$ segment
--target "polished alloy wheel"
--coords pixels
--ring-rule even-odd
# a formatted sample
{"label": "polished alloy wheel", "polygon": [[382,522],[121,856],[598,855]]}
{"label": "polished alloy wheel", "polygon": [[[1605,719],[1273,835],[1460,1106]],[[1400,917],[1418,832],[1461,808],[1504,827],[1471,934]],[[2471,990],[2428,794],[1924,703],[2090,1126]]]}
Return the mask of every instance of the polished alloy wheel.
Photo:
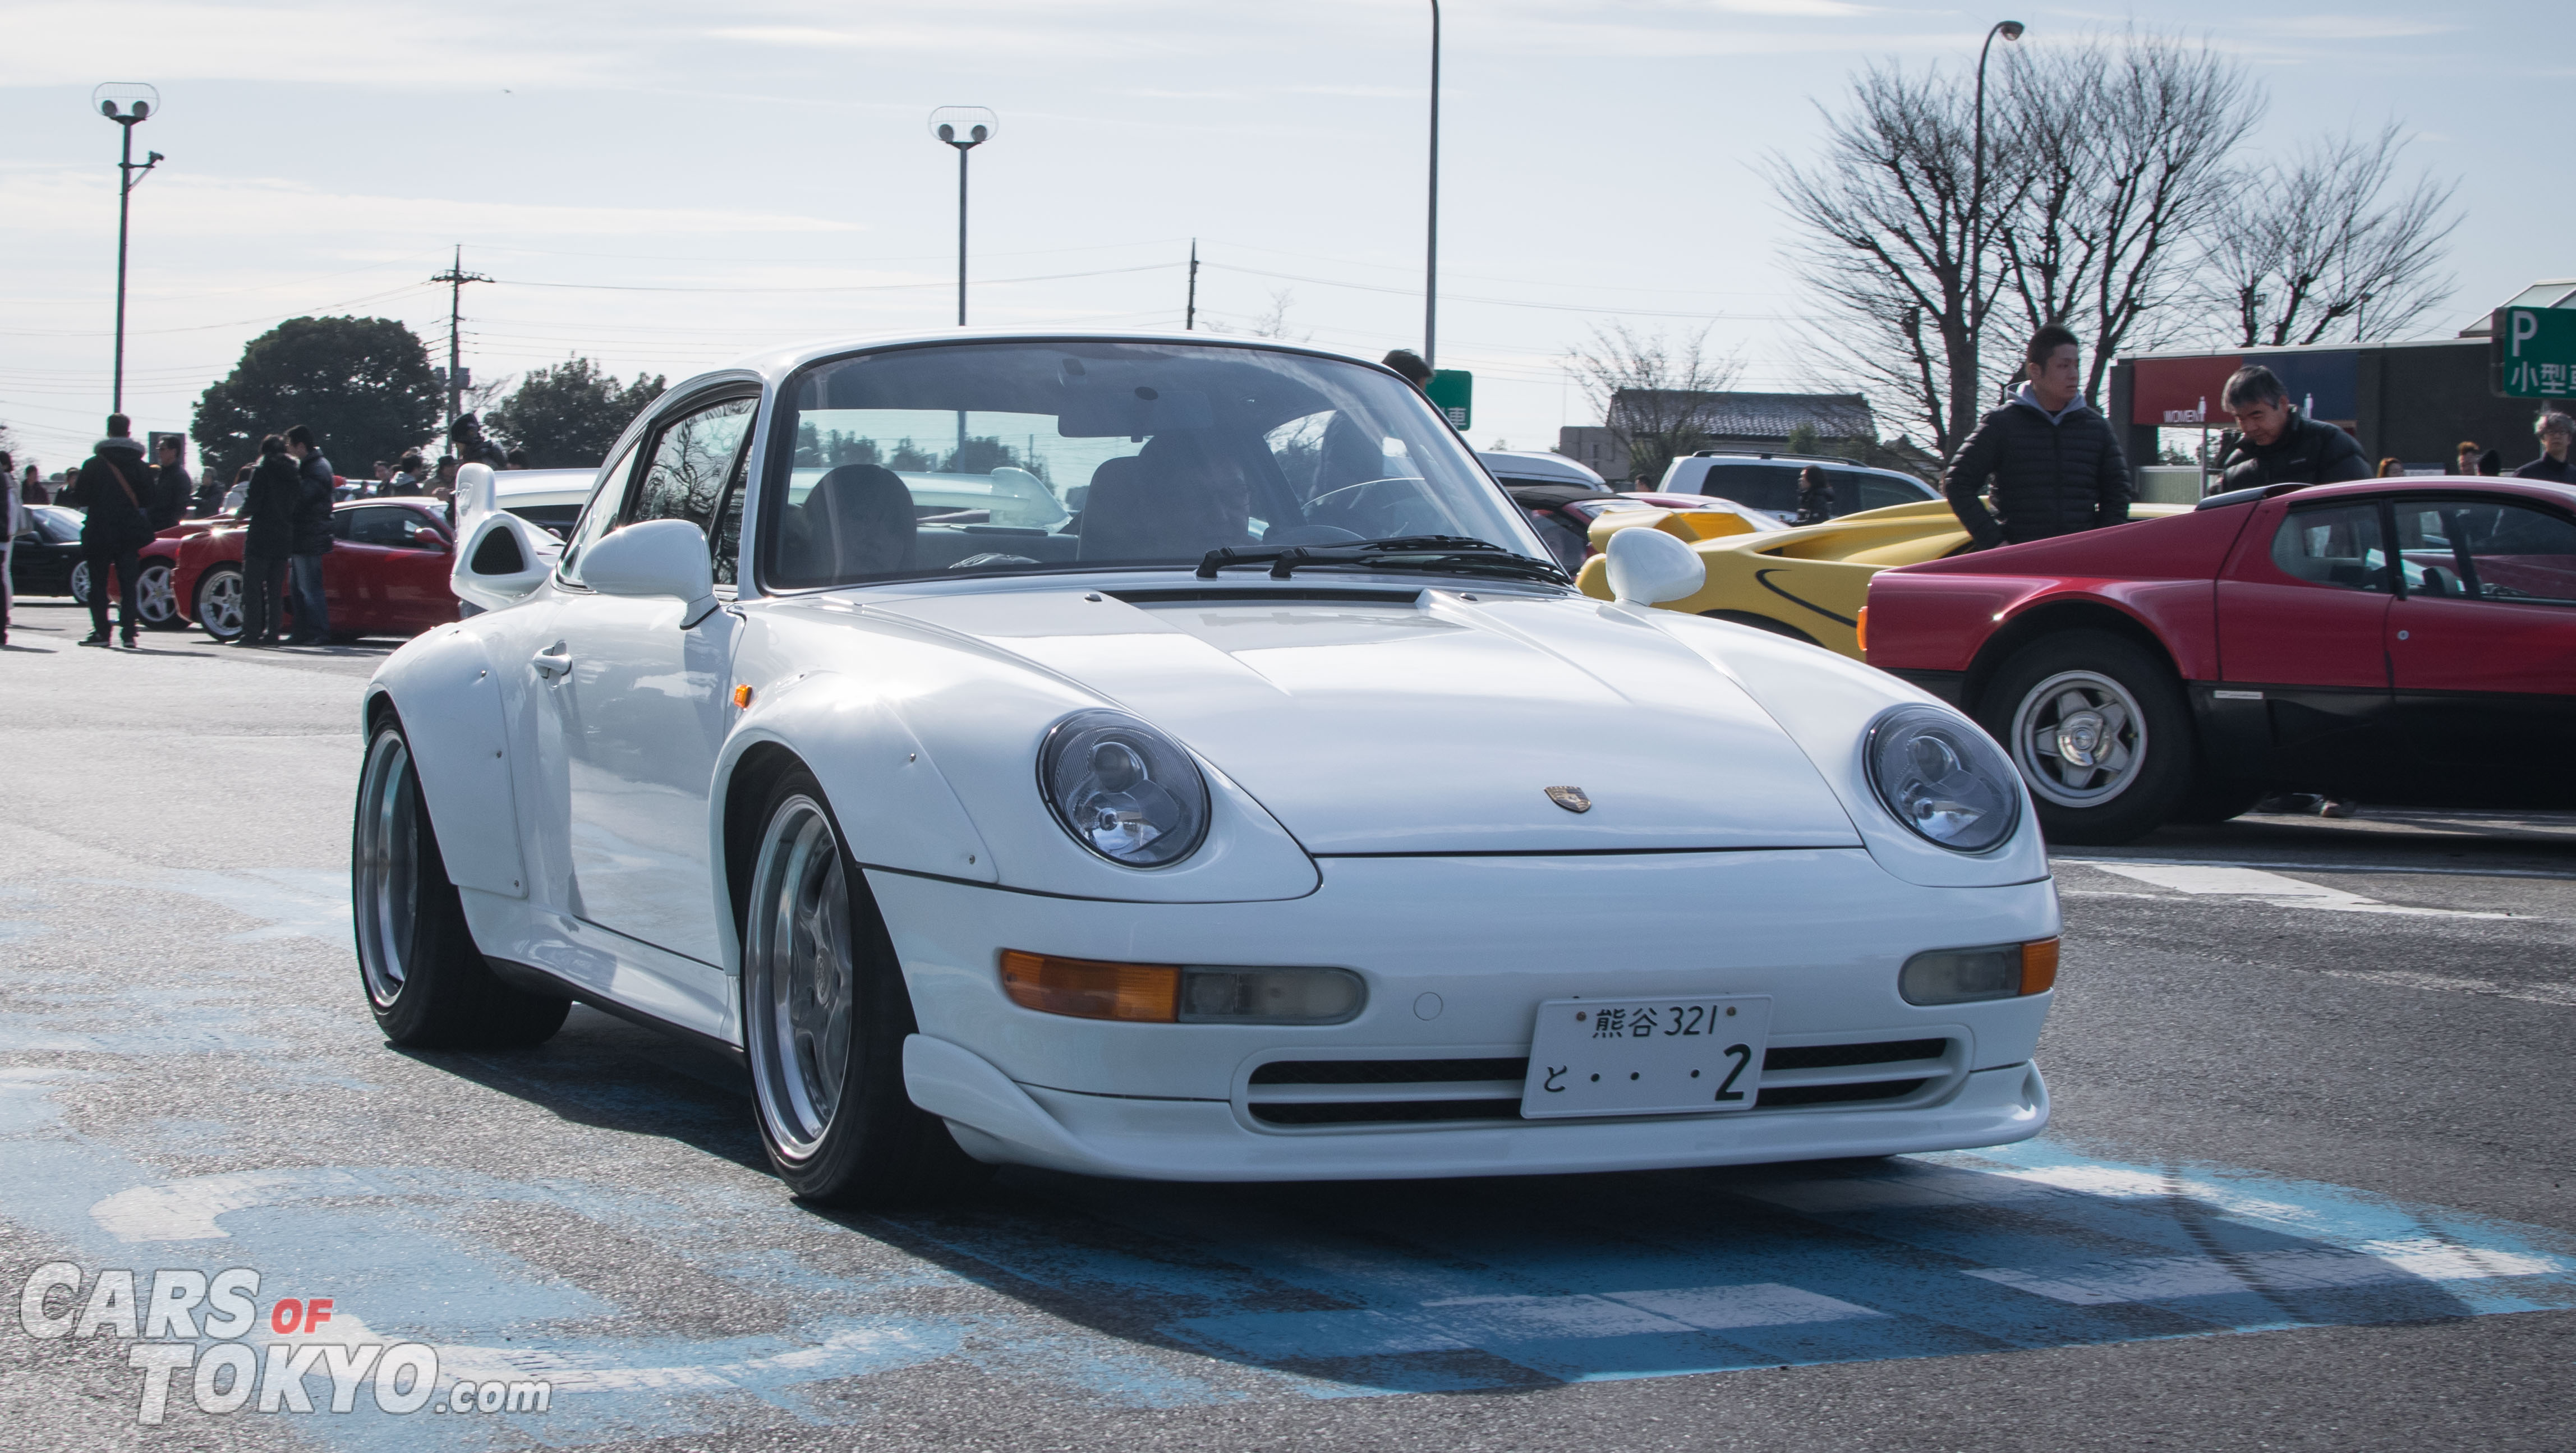
{"label": "polished alloy wheel", "polygon": [[155,628],[165,627],[173,622],[177,612],[173,583],[173,571],[169,562],[156,560],[143,565],[137,576],[137,609],[144,625]]}
{"label": "polished alloy wheel", "polygon": [[220,568],[210,572],[199,589],[199,621],[209,633],[221,641],[238,637],[242,628],[242,574],[238,569]]}
{"label": "polished alloy wheel", "polygon": [[385,730],[376,736],[362,773],[353,868],[359,953],[368,991],[379,1005],[390,1005],[402,990],[418,923],[416,855],[419,835],[413,766],[406,742],[399,730]]}
{"label": "polished alloy wheel", "polygon": [[2144,713],[2129,689],[2113,677],[2094,671],[2074,670],[2048,676],[2026,692],[2016,710],[2008,738],[2015,763],[2035,795],[2066,808],[2093,808],[2114,800],[2135,783],[2145,763],[2149,744]]}
{"label": "polished alloy wheel", "polygon": [[75,603],[84,606],[88,605],[90,586],[90,570],[86,560],[74,563],[69,576],[67,588]]}
{"label": "polished alloy wheel", "polygon": [[856,1035],[856,961],[842,856],[829,817],[812,797],[797,794],[779,804],[764,832],[752,881],[743,989],[747,1037],[759,1106],[777,1151],[790,1162],[809,1158],[818,1150],[839,1105]]}

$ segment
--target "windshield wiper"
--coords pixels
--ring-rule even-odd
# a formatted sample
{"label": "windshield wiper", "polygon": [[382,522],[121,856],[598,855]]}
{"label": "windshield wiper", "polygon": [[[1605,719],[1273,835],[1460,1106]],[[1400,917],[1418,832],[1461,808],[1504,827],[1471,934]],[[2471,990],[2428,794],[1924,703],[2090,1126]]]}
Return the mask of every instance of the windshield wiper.
{"label": "windshield wiper", "polygon": [[1240,565],[1269,564],[1272,579],[1287,580],[1298,566],[1351,565],[1390,570],[1416,570],[1487,575],[1564,584],[1572,583],[1563,570],[1552,562],[1521,555],[1478,538],[1430,535],[1326,545],[1267,547],[1222,547],[1207,552],[1195,572],[1199,579],[1214,579],[1222,569]]}

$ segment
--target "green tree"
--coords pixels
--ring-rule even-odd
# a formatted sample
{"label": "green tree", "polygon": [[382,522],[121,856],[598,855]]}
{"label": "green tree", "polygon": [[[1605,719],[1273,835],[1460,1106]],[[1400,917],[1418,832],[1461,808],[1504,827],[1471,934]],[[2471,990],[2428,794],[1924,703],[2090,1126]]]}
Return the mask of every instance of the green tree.
{"label": "green tree", "polygon": [[561,364],[529,370],[514,393],[488,411],[484,421],[488,432],[508,446],[527,450],[533,468],[596,467],[630,422],[666,389],[666,377],[638,374],[632,383],[624,386],[586,357],[573,356]]}
{"label": "green tree", "polygon": [[441,399],[423,342],[397,319],[346,317],[291,318],[247,344],[236,369],[201,395],[191,432],[206,470],[225,470],[256,457],[258,439],[301,423],[310,428],[341,474],[364,476],[375,459],[392,459],[430,438],[438,427]]}

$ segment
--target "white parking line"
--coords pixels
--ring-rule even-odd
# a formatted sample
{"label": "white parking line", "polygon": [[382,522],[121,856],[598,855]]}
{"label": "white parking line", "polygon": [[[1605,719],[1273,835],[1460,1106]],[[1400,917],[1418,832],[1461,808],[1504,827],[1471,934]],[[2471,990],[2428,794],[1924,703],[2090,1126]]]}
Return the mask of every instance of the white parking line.
{"label": "white parking line", "polygon": [[2079,865],[2187,895],[2238,896],[2283,907],[2395,915],[2495,919],[2513,918],[2513,914],[2394,905],[2346,891],[2315,884],[2258,869],[2217,865],[2098,860],[2081,860]]}

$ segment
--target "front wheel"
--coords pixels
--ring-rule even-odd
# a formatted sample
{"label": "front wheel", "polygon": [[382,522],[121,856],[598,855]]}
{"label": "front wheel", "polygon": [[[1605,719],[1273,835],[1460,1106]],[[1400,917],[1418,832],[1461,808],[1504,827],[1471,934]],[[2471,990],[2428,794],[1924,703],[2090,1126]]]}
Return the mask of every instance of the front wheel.
{"label": "front wheel", "polygon": [[201,576],[196,590],[195,613],[198,625],[217,642],[231,642],[242,632],[244,571],[237,563],[223,563],[210,568]]}
{"label": "front wheel", "polygon": [[174,629],[182,626],[175,597],[172,562],[156,558],[144,561],[137,577],[137,607],[143,626],[152,629]]}
{"label": "front wheel", "polygon": [[958,1148],[943,1123],[911,1104],[902,1079],[902,1045],[915,1028],[913,1011],[888,935],[813,776],[801,770],[789,773],[770,793],[749,881],[743,940],[743,1017],[761,1134],[775,1173],[801,1199],[838,1206],[883,1205],[934,1198],[973,1176],[978,1168]]}
{"label": "front wheel", "polygon": [[68,578],[67,589],[75,604],[85,607],[89,604],[91,572],[86,559],[75,563]]}
{"label": "front wheel", "polygon": [[448,880],[403,727],[389,715],[376,727],[363,764],[354,820],[351,877],[357,954],[371,1011],[386,1039],[399,1046],[430,1048],[497,1048],[537,1044],[553,1036],[567,1017],[570,1001],[523,992],[501,982],[478,953],[455,886]]}
{"label": "front wheel", "polygon": [[2134,642],[2106,631],[2076,630],[2044,637],[2011,656],[1983,695],[1978,718],[2008,752],[2029,787],[2047,837],[2060,844],[2101,845],[2131,842],[2172,818],[2193,780],[2194,746],[2187,706],[2169,668]]}

